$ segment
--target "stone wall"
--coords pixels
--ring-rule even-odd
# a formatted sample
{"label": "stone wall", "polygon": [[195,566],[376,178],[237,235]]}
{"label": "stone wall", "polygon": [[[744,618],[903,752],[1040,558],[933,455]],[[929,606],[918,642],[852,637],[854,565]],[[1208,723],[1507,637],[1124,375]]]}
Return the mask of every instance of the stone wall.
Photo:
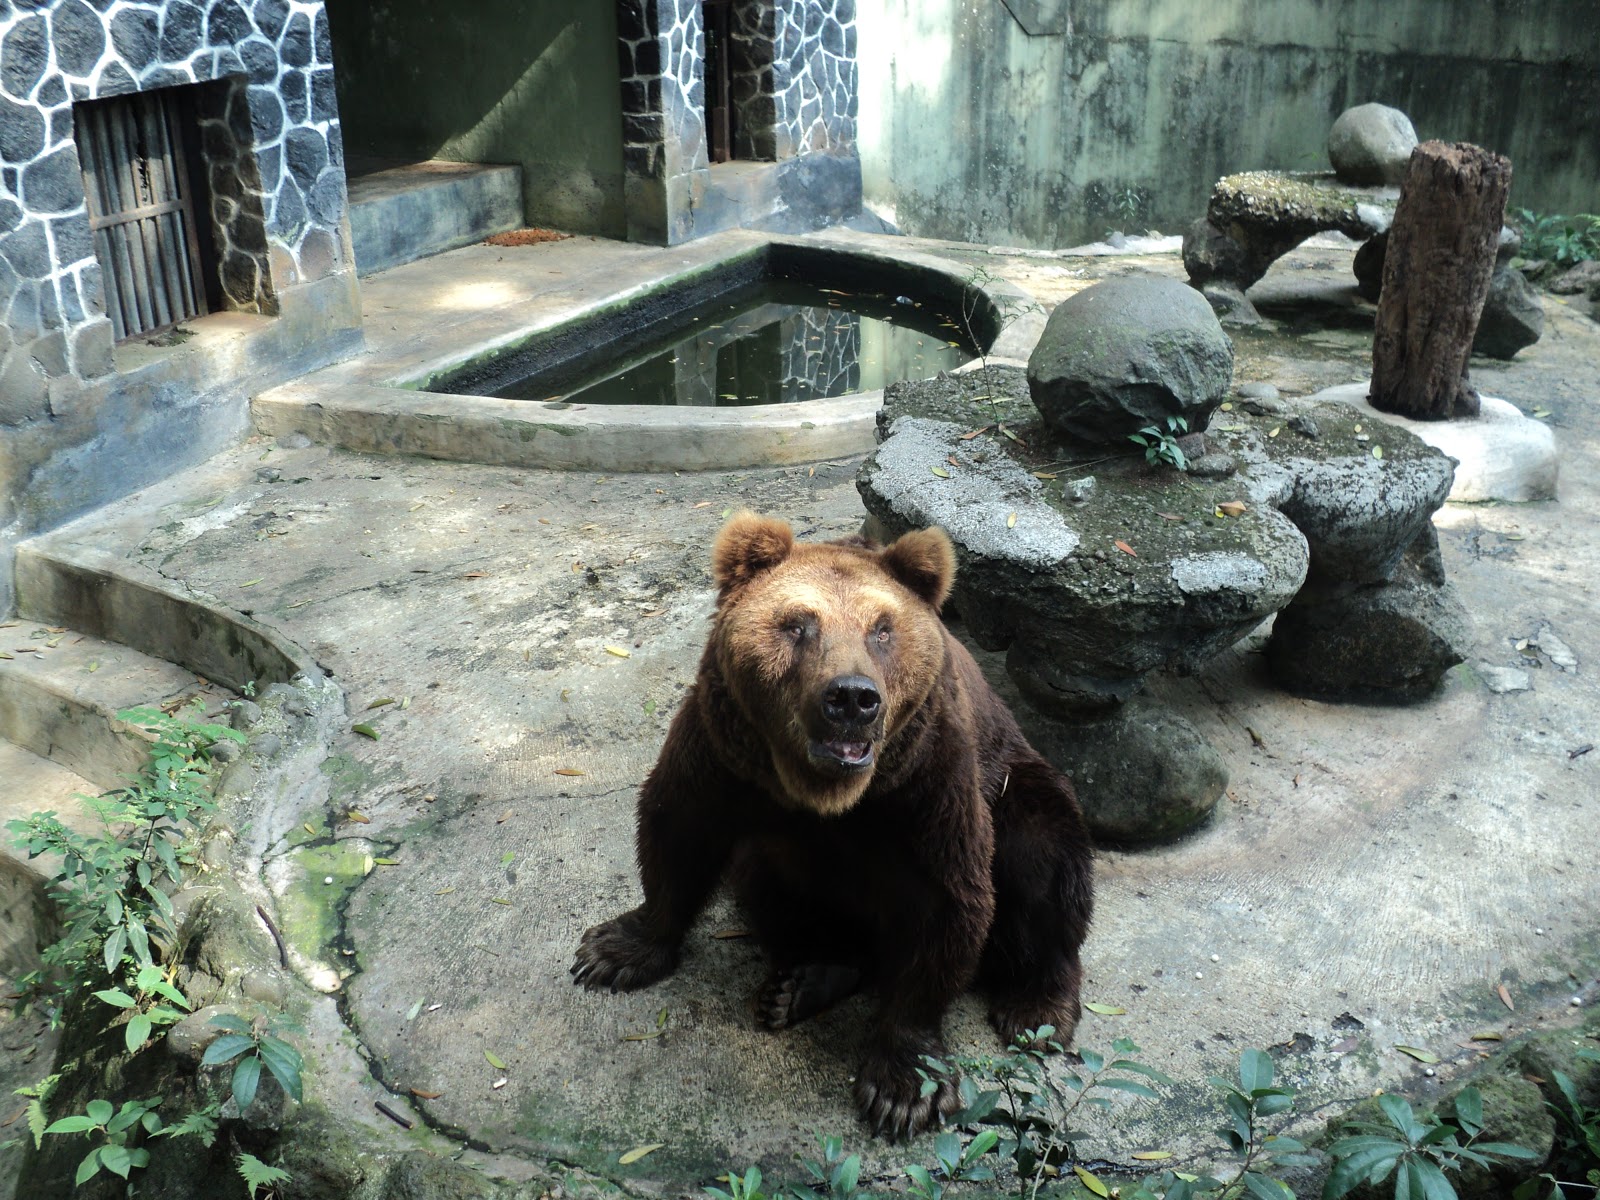
{"label": "stone wall", "polygon": [[735,152],[740,159],[775,162],[769,201],[754,198],[760,189],[746,187],[747,200],[720,188],[708,161],[705,128],[705,41],[701,0],[618,0],[618,26],[624,144],[625,201],[629,239],[673,243],[735,224],[763,224],[775,228],[808,228],[837,221],[859,210],[860,167],[856,152],[856,0],[735,0],[733,7]]}
{"label": "stone wall", "polygon": [[1600,42],[1593,34],[1594,6],[1570,0],[1344,0],[1227,0],[1201,5],[1182,0],[1082,5],[1052,0],[912,0],[860,4],[861,148],[868,204],[908,233],[992,243],[1066,246],[1101,237],[1107,230],[1179,232],[1203,211],[1211,185],[1222,175],[1254,169],[1324,170],[1327,129],[1346,107],[1377,100],[1408,112],[1420,137],[1471,141],[1511,157],[1514,167],[1512,203],[1545,212],[1593,211],[1600,160],[1594,117],[1600,110]]}
{"label": "stone wall", "polygon": [[[0,4],[0,612],[9,607],[10,542],[212,452],[244,426],[244,396],[228,413],[207,410],[223,389],[236,393],[252,374],[313,362],[319,340],[348,350],[358,318],[348,237],[342,151],[326,18],[320,0],[169,0],[156,4],[127,0],[36,0],[28,4]],[[235,359],[224,378],[210,378],[192,362],[172,369],[186,380],[172,389],[143,361],[141,388],[129,387],[115,354],[101,268],[95,257],[74,126],[74,103],[193,83],[200,152],[211,191],[210,211],[195,214],[212,227],[223,307],[265,314],[286,313],[298,288],[317,292],[306,300],[325,324],[294,320],[275,334],[279,352],[242,370]],[[140,451],[160,445],[159,460]]]}

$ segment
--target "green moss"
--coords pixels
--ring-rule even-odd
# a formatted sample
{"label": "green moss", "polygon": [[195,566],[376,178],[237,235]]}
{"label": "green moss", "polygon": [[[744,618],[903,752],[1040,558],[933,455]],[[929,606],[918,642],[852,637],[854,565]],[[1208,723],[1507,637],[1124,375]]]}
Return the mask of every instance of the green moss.
{"label": "green moss", "polygon": [[289,857],[295,868],[288,887],[280,898],[279,914],[287,940],[313,954],[321,953],[333,946],[340,936],[340,914],[351,895],[373,868],[373,857],[367,850],[336,843],[302,846],[290,852]]}

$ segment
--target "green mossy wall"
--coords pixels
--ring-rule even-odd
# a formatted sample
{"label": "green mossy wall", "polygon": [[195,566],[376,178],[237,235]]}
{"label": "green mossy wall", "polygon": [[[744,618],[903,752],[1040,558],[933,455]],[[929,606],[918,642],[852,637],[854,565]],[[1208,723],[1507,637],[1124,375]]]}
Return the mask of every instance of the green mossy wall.
{"label": "green mossy wall", "polygon": [[353,158],[425,159],[517,164],[523,168],[525,215],[529,225],[624,237],[622,139],[615,8],[611,0],[478,0],[444,5],[432,0],[332,0],[329,11],[346,152]]}
{"label": "green mossy wall", "polygon": [[1212,183],[1222,175],[1253,169],[1326,169],[1326,134],[1334,118],[1350,105],[1376,100],[1406,110],[1422,138],[1472,141],[1512,157],[1513,205],[1555,212],[1600,211],[1600,41],[1594,36],[1594,0],[1092,0],[1016,0],[1063,14],[1066,33],[1030,37],[1001,0],[876,0],[859,5],[860,141],[867,203],[911,234],[1060,247],[1100,237],[1109,230],[1178,232],[1202,213]]}

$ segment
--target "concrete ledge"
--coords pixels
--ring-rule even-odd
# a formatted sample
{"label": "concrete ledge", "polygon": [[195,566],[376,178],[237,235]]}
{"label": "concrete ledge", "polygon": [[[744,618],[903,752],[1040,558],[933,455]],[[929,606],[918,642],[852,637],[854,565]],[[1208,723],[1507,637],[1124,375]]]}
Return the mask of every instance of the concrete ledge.
{"label": "concrete ledge", "polygon": [[348,182],[351,230],[358,275],[363,276],[476,242],[492,234],[518,228],[524,223],[521,167],[433,160],[396,167],[352,178]]}
{"label": "concrete ledge", "polygon": [[17,653],[12,660],[0,660],[0,735],[34,754],[55,761],[105,791],[120,785],[144,766],[146,742],[117,719],[117,712],[137,705],[158,703],[195,687],[195,675],[170,663],[156,660],[124,646],[73,632],[58,636],[58,646],[38,653]]}
{"label": "concrete ledge", "polygon": [[286,682],[301,673],[320,678],[322,671],[305,652],[253,621],[117,555],[73,540],[59,532],[20,545],[16,565],[18,610],[24,617],[74,628],[172,662],[237,692],[248,683]]}
{"label": "concrete ledge", "polygon": [[295,384],[262,395],[253,403],[257,427],[270,437],[299,432],[318,442],[366,453],[408,454],[452,461],[558,469],[619,471],[710,470],[807,462],[866,453],[875,443],[875,415],[881,404],[881,391],[795,405],[769,405],[719,409],[626,405],[568,408],[526,401],[359,386],[342,388],[336,398],[311,385]]}
{"label": "concrete ledge", "polygon": [[1526,416],[1510,402],[1487,395],[1481,396],[1481,414],[1473,420],[1417,421],[1375,409],[1367,401],[1370,382],[1333,387],[1312,395],[1310,400],[1333,400],[1357,406],[1378,421],[1402,427],[1458,462],[1449,502],[1528,502],[1556,500],[1559,465],[1554,434],[1548,425]]}

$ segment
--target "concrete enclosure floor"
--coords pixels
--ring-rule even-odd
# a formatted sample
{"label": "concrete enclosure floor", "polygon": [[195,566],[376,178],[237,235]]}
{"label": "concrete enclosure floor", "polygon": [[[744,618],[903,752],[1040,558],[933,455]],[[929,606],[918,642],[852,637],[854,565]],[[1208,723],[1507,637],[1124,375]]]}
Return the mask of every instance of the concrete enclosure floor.
{"label": "concrete enclosure floor", "polygon": [[[633,799],[693,673],[711,605],[707,548],[725,513],[745,507],[788,518],[806,538],[840,537],[860,527],[854,459],[700,475],[567,473],[364,455],[260,437],[37,541],[43,555],[102,551],[251,617],[310,653],[344,693],[347,712],[296,833],[265,848],[264,874],[302,975],[334,994],[390,1104],[415,1112],[495,1172],[556,1159],[651,1192],[683,1195],[722,1170],[756,1161],[784,1180],[817,1131],[842,1134],[875,1171],[896,1158],[856,1124],[848,1085],[869,1008],[857,999],[783,1036],[757,1031],[746,1004],[763,968],[730,903],[719,899],[691,937],[677,975],[639,994],[587,995],[566,974],[582,930],[638,901],[632,843]],[[1430,1092],[1480,1052],[1471,1033],[1536,1028],[1600,1000],[1598,751],[1600,635],[1593,618],[1600,559],[1600,439],[1590,414],[1600,390],[1600,327],[1551,299],[1545,339],[1509,364],[1474,363],[1482,389],[1549,416],[1564,456],[1559,503],[1447,508],[1437,518],[1447,568],[1477,622],[1475,654],[1428,704],[1398,709],[1310,703],[1273,690],[1249,639],[1194,677],[1154,685],[1220,749],[1233,778],[1213,821],[1176,846],[1099,856],[1097,922],[1086,948],[1087,998],[1126,1012],[1085,1018],[1079,1044],[1101,1048],[1126,1035],[1181,1085],[1176,1103],[1119,1107],[1098,1131],[1093,1153],[1115,1162],[1159,1146],[1190,1162],[1210,1146],[1215,1118],[1202,1080],[1230,1069],[1243,1047],[1270,1047],[1307,1113],[1387,1087]],[[1286,256],[1252,295],[1274,328],[1238,334],[1236,381],[1267,380],[1292,397],[1365,375],[1372,311],[1353,298],[1349,248],[1320,244]],[[999,273],[1051,305],[1098,277],[1132,269],[1182,275],[1176,254],[1128,258],[1003,253],[921,242],[915,248]],[[395,272],[366,285],[402,338],[420,337],[440,308],[398,286]],[[965,1000],[947,1029],[956,1053],[997,1050],[976,998]],[[1546,622],[1577,654],[1573,671],[1515,649]],[[1477,664],[1528,669],[1529,691],[1492,694]],[[572,278],[585,278],[579,245],[516,250],[559,257]],[[1430,1069],[1395,1046],[1423,1047],[1442,1061]],[[625,1167],[620,1155],[654,1142],[662,1148]],[[330,1106],[371,1104],[350,1088]],[[418,279],[449,272],[446,255]]]}

